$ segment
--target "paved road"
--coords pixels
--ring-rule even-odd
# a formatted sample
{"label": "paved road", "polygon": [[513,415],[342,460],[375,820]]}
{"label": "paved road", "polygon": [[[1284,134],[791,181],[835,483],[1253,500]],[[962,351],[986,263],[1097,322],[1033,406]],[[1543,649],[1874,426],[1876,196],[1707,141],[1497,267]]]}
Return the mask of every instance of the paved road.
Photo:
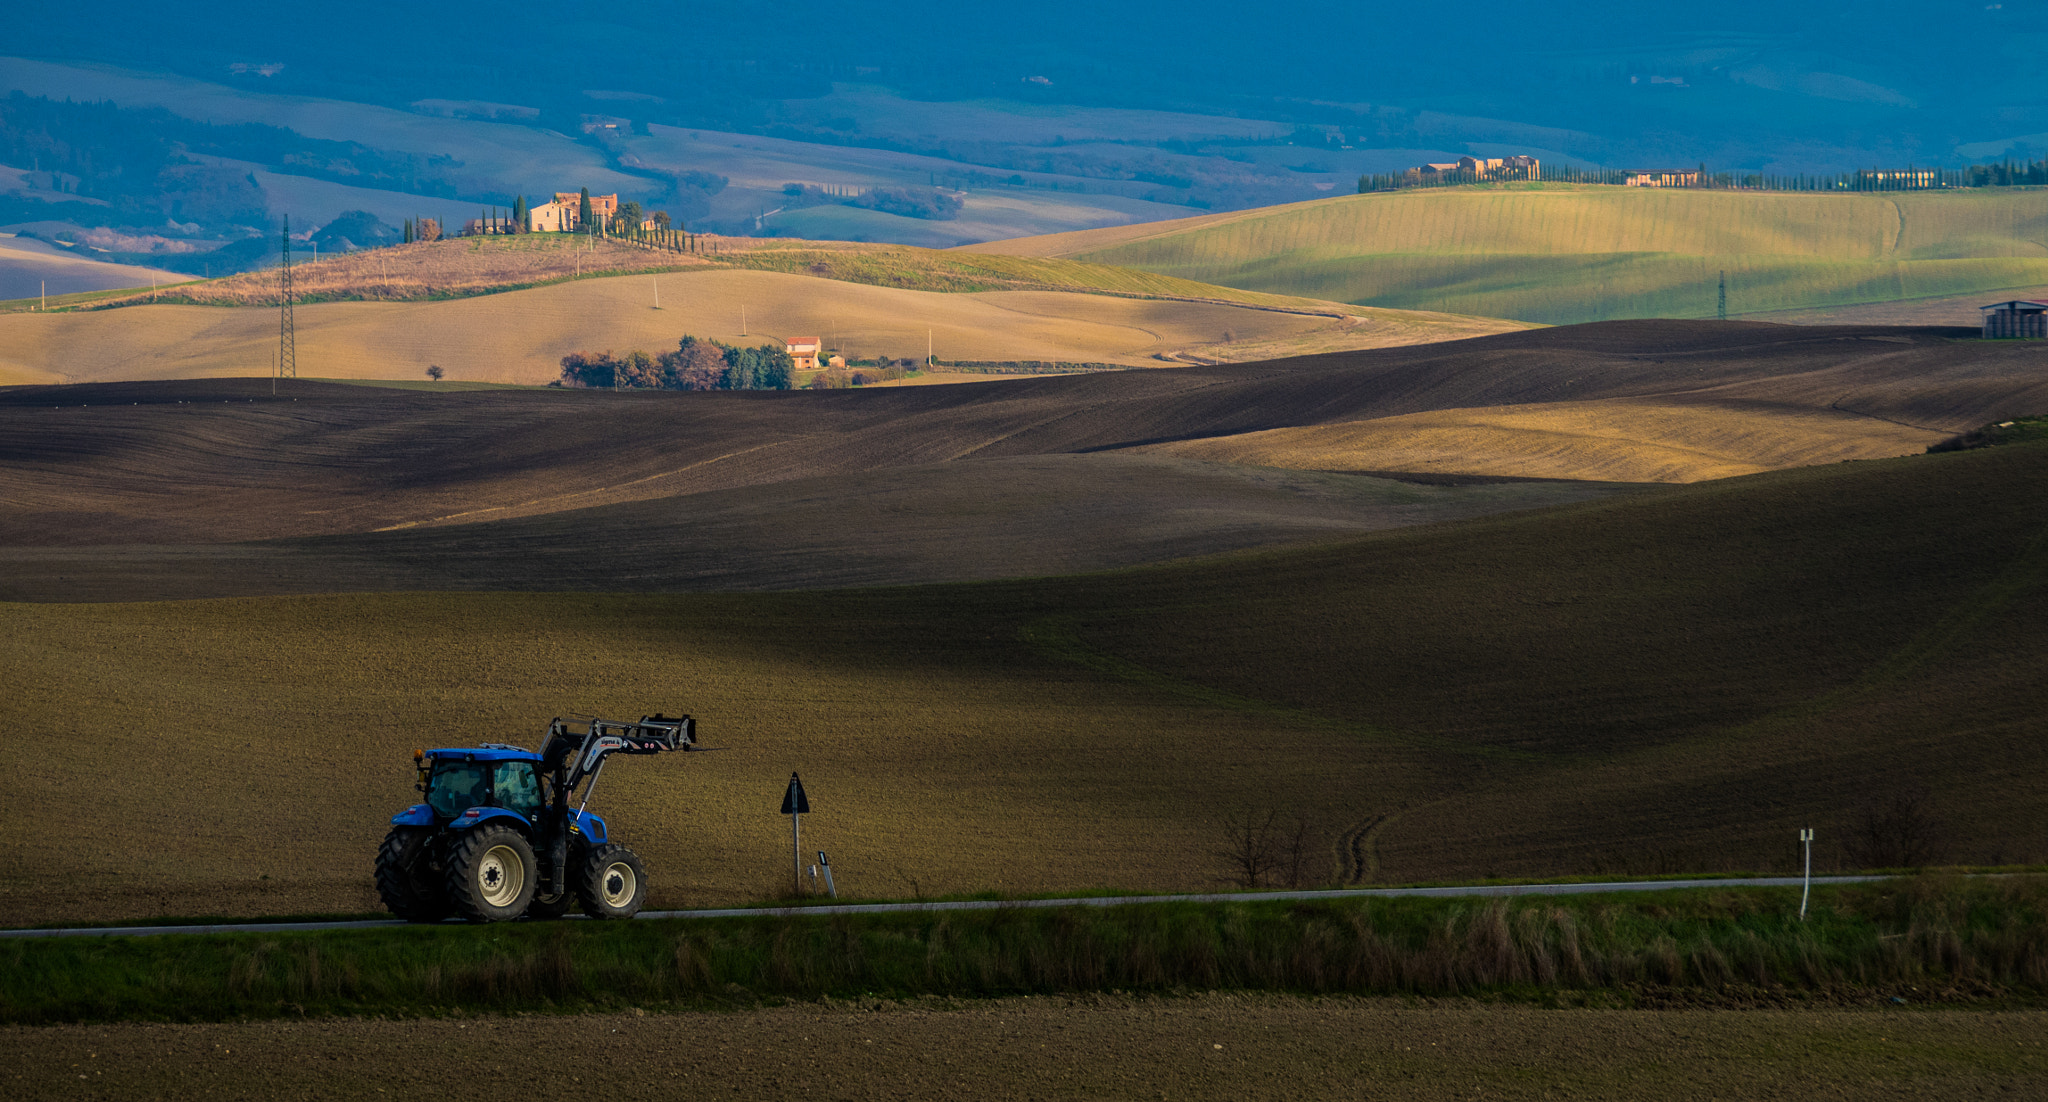
{"label": "paved road", "polygon": [[[1568,895],[1726,887],[1798,887],[1803,881],[1797,877],[1753,878],[1364,889],[1067,898],[1053,899],[825,905],[790,908],[745,908],[641,912],[638,919],[700,919],[765,916],[832,915],[1070,907],[1101,907],[1169,903],[1210,903],[1408,897],[1487,897],[1533,895]],[[371,920],[17,930],[0,930],[0,938],[144,936],[180,934],[263,933],[392,927],[409,925],[398,919]],[[1860,883],[1888,879],[1883,876],[1827,876],[1812,878],[1815,885]]]}

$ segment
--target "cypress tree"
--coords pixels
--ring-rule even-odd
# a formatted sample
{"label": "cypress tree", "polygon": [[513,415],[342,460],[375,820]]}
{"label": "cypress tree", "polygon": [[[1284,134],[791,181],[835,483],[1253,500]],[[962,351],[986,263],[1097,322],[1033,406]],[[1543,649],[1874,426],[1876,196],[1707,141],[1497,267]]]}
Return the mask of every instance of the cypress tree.
{"label": "cypress tree", "polygon": [[586,232],[590,232],[593,220],[593,214],[588,187],[584,187],[580,189],[579,212],[579,222]]}
{"label": "cypress tree", "polygon": [[516,233],[530,232],[530,211],[523,195],[515,196],[515,202],[512,209],[512,230]]}
{"label": "cypress tree", "polygon": [[403,228],[403,239],[404,243],[413,243],[415,239],[415,231],[414,220],[410,218],[405,218]]}

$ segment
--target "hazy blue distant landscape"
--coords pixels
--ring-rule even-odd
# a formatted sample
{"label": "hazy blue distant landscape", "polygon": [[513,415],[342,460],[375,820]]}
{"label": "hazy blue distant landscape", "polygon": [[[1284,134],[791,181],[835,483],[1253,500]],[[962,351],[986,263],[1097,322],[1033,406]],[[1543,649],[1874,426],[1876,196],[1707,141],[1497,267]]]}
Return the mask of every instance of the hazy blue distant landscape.
{"label": "hazy blue distant landscape", "polygon": [[[1457,156],[1532,153],[1549,164],[1781,174],[2033,159],[2048,151],[2048,95],[2039,81],[2048,3],[1729,5],[1685,12],[1605,2],[1557,9],[1484,0],[1449,11],[1413,5],[1313,5],[1257,20],[1239,6],[1055,2],[984,7],[905,2],[879,10],[810,2],[553,6],[540,15],[464,3],[365,3],[318,13],[230,0],[197,19],[177,7],[113,0],[88,19],[37,19],[11,27],[0,49],[0,114],[11,136],[0,159],[0,223],[120,262],[144,261],[201,274],[261,262],[261,248],[210,255],[291,213],[308,229],[365,210],[391,228],[416,215],[456,221],[560,189],[615,191],[704,231],[950,245],[1341,195],[1359,176]],[[946,195],[932,211],[842,199],[877,189]],[[115,106],[95,117],[31,118],[36,97]]]}

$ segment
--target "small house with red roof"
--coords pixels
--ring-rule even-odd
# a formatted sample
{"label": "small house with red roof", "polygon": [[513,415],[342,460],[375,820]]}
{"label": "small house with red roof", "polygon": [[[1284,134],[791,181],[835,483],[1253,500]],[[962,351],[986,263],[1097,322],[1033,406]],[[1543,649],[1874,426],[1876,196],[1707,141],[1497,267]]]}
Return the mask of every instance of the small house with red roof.
{"label": "small house with red roof", "polygon": [[793,358],[795,371],[817,370],[822,345],[821,338],[813,336],[791,338],[786,345],[786,351]]}

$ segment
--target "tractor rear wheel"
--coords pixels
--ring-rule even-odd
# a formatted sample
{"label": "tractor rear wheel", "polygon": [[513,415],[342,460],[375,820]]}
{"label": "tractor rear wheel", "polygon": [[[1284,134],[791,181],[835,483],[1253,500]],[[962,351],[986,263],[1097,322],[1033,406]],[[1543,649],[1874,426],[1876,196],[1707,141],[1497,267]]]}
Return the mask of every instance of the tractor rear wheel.
{"label": "tractor rear wheel", "polygon": [[453,843],[447,864],[447,892],[457,914],[473,923],[515,920],[527,911],[536,886],[536,859],[526,839],[510,827],[485,825],[472,828]]}
{"label": "tractor rear wheel", "polygon": [[577,882],[577,894],[585,914],[594,919],[629,918],[640,911],[645,899],[645,872],[640,860],[631,850],[619,845],[607,844],[592,848],[582,867],[582,873]]}
{"label": "tractor rear wheel", "polygon": [[396,826],[388,832],[377,853],[375,879],[382,901],[394,916],[412,922],[425,923],[441,921],[448,916],[450,909],[441,880],[430,867],[430,844],[435,833],[431,828]]}

